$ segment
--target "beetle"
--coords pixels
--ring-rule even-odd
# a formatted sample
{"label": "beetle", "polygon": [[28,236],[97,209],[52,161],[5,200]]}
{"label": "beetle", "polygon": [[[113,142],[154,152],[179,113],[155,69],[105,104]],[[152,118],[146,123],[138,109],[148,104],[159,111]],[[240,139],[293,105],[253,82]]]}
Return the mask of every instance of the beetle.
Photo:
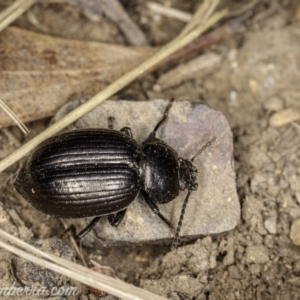
{"label": "beetle", "polygon": [[166,107],[162,118],[157,124],[146,140],[139,146],[135,140],[129,127],[124,127],[120,131],[114,130],[112,125],[113,121],[110,117],[108,129],[83,129],[66,132],[50,138],[42,143],[28,156],[15,181],[14,185],[19,194],[36,208],[44,213],[57,217],[70,218],[94,217],[88,226],[75,236],[77,240],[81,240],[88,232],[92,230],[101,217],[106,215],[110,224],[116,227],[120,224],[125,215],[127,208],[140,192],[151,210],[166,224],[173,229],[171,222],[161,214],[157,205],[166,203],[176,198],[180,190],[187,190],[188,192],[183,204],[181,213],[173,242],[172,249],[177,247],[179,240],[179,234],[188,200],[192,191],[197,189],[197,169],[193,164],[194,159],[213,142],[214,138],[198,151],[192,159],[184,159],[178,156],[177,152],[162,140],[156,137],[156,132],[167,119],[171,107],[174,101],[174,97]]}

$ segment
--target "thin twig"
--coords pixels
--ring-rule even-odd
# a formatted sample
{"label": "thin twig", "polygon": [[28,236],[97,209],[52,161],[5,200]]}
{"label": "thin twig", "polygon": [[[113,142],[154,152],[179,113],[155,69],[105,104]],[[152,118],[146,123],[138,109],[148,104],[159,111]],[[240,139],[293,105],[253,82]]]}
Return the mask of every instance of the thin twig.
{"label": "thin twig", "polygon": [[254,8],[260,1],[261,0],[251,0],[251,1],[247,3],[242,5],[242,7],[236,10],[231,11],[228,15],[228,17],[234,17],[239,16],[247,12],[248,12]]}
{"label": "thin twig", "polygon": [[187,57],[187,56],[198,52],[222,41],[229,38],[234,35],[242,32],[245,30],[244,21],[245,20],[242,16],[231,20],[219,27],[213,30],[206,34],[201,36],[186,46],[167,58],[161,65],[181,59]]}
{"label": "thin twig", "polygon": [[180,33],[177,38],[178,39],[184,36],[192,30],[194,29],[198,26],[205,23],[211,15],[219,3],[219,0],[204,0],[202,4],[200,5],[190,21],[184,28]]}
{"label": "thin twig", "polygon": [[22,146],[21,142],[19,141],[11,131],[6,128],[3,128],[2,131],[6,136],[8,139],[12,141],[15,145],[15,146],[20,147]]}
{"label": "thin twig", "polygon": [[12,119],[24,134],[28,134],[29,132],[28,128],[25,125],[17,116],[0,98],[0,108],[2,108],[7,115]]}
{"label": "thin twig", "polygon": [[133,45],[140,46],[150,46],[143,32],[130,17],[125,10],[118,0],[101,0],[99,4],[103,10],[104,14],[110,19],[117,24],[127,38],[129,42]]}
{"label": "thin twig", "polygon": [[161,15],[181,21],[185,22],[189,22],[192,18],[192,15],[188,13],[174,8],[168,7],[165,6],[155,2],[149,1],[147,4],[148,8],[153,12]]}
{"label": "thin twig", "polygon": [[48,128],[12,154],[0,162],[0,172],[4,170],[14,163],[28,154],[43,141],[54,135],[93,109],[120,90],[144,74],[149,70],[152,69],[169,56],[188,44],[216,23],[225,16],[227,15],[228,11],[227,9],[215,13],[208,19],[206,23],[201,25],[180,39],[176,39],[164,46],[153,55],[136,67],[109,85],[89,100],[57,122]]}
{"label": "thin twig", "polygon": [[300,134],[300,125],[297,123],[293,121],[291,123],[292,127],[293,126],[297,129],[297,133]]}
{"label": "thin twig", "polygon": [[[69,233],[71,243],[75,251],[80,259],[81,262],[83,266],[87,267],[87,264],[82,253],[79,248],[76,241],[75,240],[72,234]],[[60,220],[63,225],[65,230],[69,230],[70,226],[68,226],[64,219],[60,219]]]}
{"label": "thin twig", "polygon": [[278,1],[279,0],[274,0],[270,2],[270,6],[269,8],[265,10],[260,13],[256,14],[253,18],[253,23],[256,24],[256,22],[260,22],[261,20],[265,19],[269,16],[275,13],[280,9],[280,5]]}
{"label": "thin twig", "polygon": [[0,13],[0,31],[1,31],[14,21],[26,11],[35,3],[38,1],[36,0],[16,0],[15,2]]}

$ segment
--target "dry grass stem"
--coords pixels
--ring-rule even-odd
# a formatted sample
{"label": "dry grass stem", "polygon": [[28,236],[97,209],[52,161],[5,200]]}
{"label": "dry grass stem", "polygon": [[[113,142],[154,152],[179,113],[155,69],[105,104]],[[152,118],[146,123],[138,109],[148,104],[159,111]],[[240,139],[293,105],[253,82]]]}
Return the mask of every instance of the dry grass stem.
{"label": "dry grass stem", "polygon": [[[140,46],[150,46],[145,35],[143,32],[130,17],[124,8],[118,0],[99,0],[98,3],[100,9],[103,10],[104,14],[118,26],[124,34],[131,45]],[[93,12],[88,15],[93,16]],[[92,10],[96,10],[95,9],[94,5]],[[100,16],[98,14],[96,18]],[[97,3],[97,1],[94,2]]]}
{"label": "dry grass stem", "polygon": [[4,170],[14,163],[28,154],[43,141],[56,134],[69,125],[93,109],[101,103],[125,87],[136,79],[140,77],[149,70],[153,69],[156,66],[162,61],[183,47],[190,43],[228,14],[227,9],[215,13],[203,24],[202,24],[180,39],[176,39],[164,46],[153,55],[147,59],[135,68],[130,71],[119,78],[82,105],[48,128],[43,132],[31,140],[9,156],[0,162],[0,172]]}
{"label": "dry grass stem", "polygon": [[3,128],[2,131],[11,142],[15,144],[15,146],[20,147],[22,146],[21,142],[17,139],[15,135],[8,129],[7,128]]}
{"label": "dry grass stem", "polygon": [[184,12],[174,8],[168,7],[165,6],[158,3],[153,2],[149,1],[147,4],[148,8],[154,13],[155,13],[184,22],[188,22],[192,19],[192,15],[188,13]]}
{"label": "dry grass stem", "polygon": [[184,28],[178,36],[177,39],[182,37],[198,26],[205,23],[213,12],[219,3],[219,0],[204,0],[202,4],[200,5],[190,21]]}
{"label": "dry grass stem", "polygon": [[[79,248],[77,243],[71,233],[69,233],[70,239],[72,246],[75,251],[75,252],[79,258],[83,266],[87,267],[87,264],[82,253]],[[64,219],[60,219],[60,220],[63,225],[65,230],[69,230],[70,226],[68,226]]]}
{"label": "dry grass stem", "polygon": [[16,124],[24,134],[28,134],[29,130],[28,129],[25,125],[12,111],[0,98],[0,108],[2,108],[6,113]]}
{"label": "dry grass stem", "polygon": [[16,0],[14,3],[0,13],[0,31],[1,31],[23,14],[26,11],[35,3],[38,1],[36,0]]}
{"label": "dry grass stem", "polygon": [[258,0],[250,0],[252,1],[248,1],[248,3],[244,4],[241,8],[230,12],[231,13],[227,16],[234,17],[239,16],[252,10],[260,1]]}
{"label": "dry grass stem", "polygon": [[[103,291],[121,298],[131,300],[150,300],[154,299],[161,300],[166,300],[166,298],[156,295],[150,292],[126,283],[117,279],[101,274],[70,261],[42,251],[11,235],[0,229],[0,246],[10,252],[45,268],[52,270],[84,284]],[[5,241],[9,241],[10,245]],[[19,248],[25,249],[23,251]]]}

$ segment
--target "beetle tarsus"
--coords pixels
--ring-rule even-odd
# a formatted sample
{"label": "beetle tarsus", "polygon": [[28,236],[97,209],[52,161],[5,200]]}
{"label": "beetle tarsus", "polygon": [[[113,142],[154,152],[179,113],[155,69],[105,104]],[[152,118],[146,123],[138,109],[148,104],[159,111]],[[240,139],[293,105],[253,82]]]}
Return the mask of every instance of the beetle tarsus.
{"label": "beetle tarsus", "polygon": [[82,231],[75,236],[75,240],[78,242],[80,242],[84,237],[86,235],[93,229],[99,220],[100,220],[101,216],[97,216],[99,217],[95,217]]}
{"label": "beetle tarsus", "polygon": [[133,137],[133,135],[130,127],[124,126],[126,127],[123,127],[120,131],[131,137]]}
{"label": "beetle tarsus", "polygon": [[108,118],[108,127],[109,129],[113,129],[113,125],[115,118],[111,116],[109,117]]}
{"label": "beetle tarsus", "polygon": [[58,236],[62,238],[65,237],[66,234],[69,233],[75,238],[76,234],[76,229],[74,225],[72,224],[62,232],[62,233]]}
{"label": "beetle tarsus", "polygon": [[108,220],[111,226],[118,227],[121,222],[123,219],[126,213],[126,209],[125,209],[121,211],[120,211],[115,214],[108,215]]}

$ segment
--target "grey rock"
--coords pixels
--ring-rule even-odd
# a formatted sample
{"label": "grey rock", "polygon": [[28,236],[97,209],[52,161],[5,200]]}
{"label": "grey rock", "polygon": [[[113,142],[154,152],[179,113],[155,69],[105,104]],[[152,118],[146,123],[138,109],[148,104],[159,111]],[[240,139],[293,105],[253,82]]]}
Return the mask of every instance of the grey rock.
{"label": "grey rock", "polygon": [[[240,206],[236,191],[235,175],[232,156],[233,150],[232,132],[228,122],[222,113],[214,110],[205,105],[193,103],[186,101],[175,101],[166,123],[158,131],[156,135],[177,151],[179,156],[185,158],[190,158],[204,145],[214,137],[217,137],[216,141],[197,158],[194,163],[198,170],[198,190],[192,194],[188,204],[181,232],[181,237],[196,238],[205,235],[218,234],[231,230],[236,226],[240,218]],[[84,238],[83,242],[85,246],[100,245],[111,245],[125,242],[136,243],[171,240],[174,234],[148,207],[142,197],[138,195],[137,199],[128,207],[126,215],[118,228],[111,227],[104,216],[90,235]],[[130,126],[135,139],[140,144],[148,137],[156,124],[161,118],[168,101],[164,100],[140,101],[121,101],[107,101],[71,125],[68,129],[91,128],[107,128],[109,115],[115,117],[114,128],[118,130],[125,126]],[[162,214],[169,218],[176,228],[184,199],[187,193],[183,190],[175,200],[159,206]],[[53,121],[56,121],[87,99],[81,99],[66,105],[58,112]],[[90,222],[91,218],[84,220],[72,220],[71,224],[76,224],[79,231]]]}

